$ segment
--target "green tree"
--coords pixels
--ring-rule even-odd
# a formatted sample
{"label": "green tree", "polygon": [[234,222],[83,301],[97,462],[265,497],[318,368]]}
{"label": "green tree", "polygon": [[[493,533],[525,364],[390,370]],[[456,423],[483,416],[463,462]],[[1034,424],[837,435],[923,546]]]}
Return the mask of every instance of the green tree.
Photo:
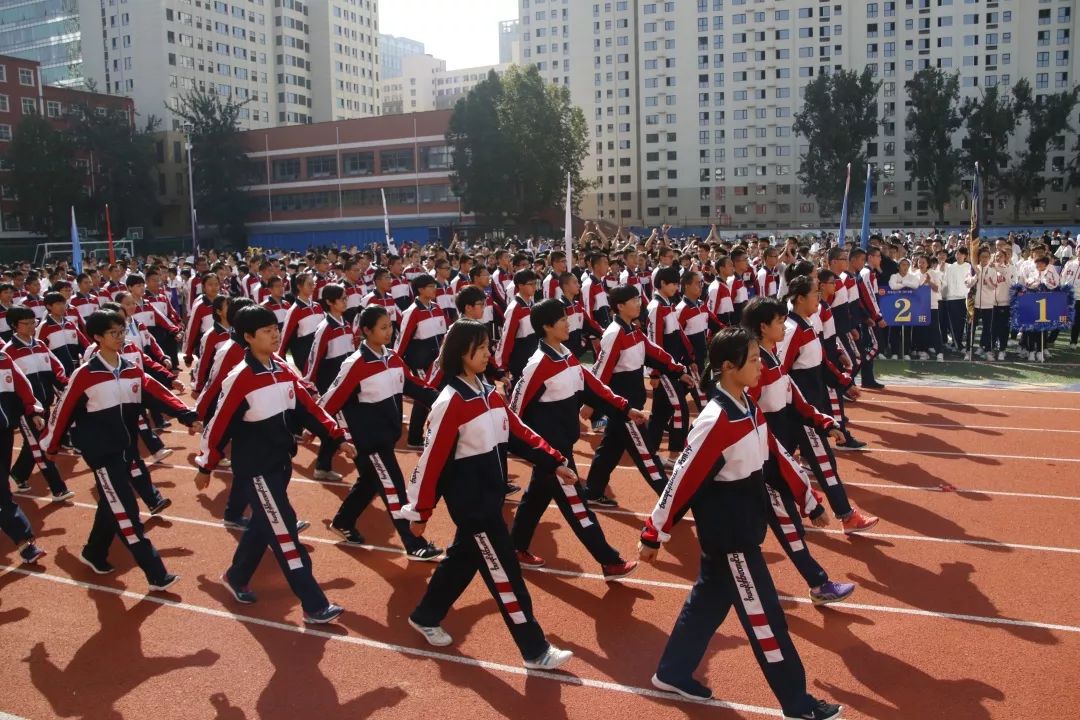
{"label": "green tree", "polygon": [[588,187],[581,174],[582,163],[588,150],[587,127],[583,112],[571,104],[569,90],[562,86],[545,84],[536,68],[513,67],[501,78],[493,72],[454,107],[446,138],[454,153],[453,188],[461,198],[464,212],[474,212],[490,222],[513,222],[523,227],[538,214],[559,204],[565,197],[566,173],[570,173],[577,197]]}
{"label": "green tree", "polygon": [[7,160],[11,167],[11,185],[19,200],[19,213],[21,226],[56,239],[68,235],[70,222],[70,207],[75,206],[82,207],[85,201],[82,189],[82,177],[73,166],[74,146],[69,137],[57,131],[41,116],[34,114],[25,117],[18,125],[7,153]]}
{"label": "green tree", "polygon": [[1045,172],[1050,144],[1053,139],[1066,132],[1074,132],[1069,119],[1078,101],[1078,89],[1035,97],[1027,80],[1020,80],[1013,89],[1014,105],[1018,115],[1026,115],[1029,125],[1029,131],[1024,148],[1009,167],[1001,175],[1001,189],[1012,198],[1013,208],[1012,219],[1019,220],[1021,207],[1030,208],[1033,201],[1040,197],[1047,183]]}
{"label": "green tree", "polygon": [[936,212],[939,222],[944,222],[944,207],[957,192],[961,178],[962,152],[953,145],[953,135],[960,127],[962,121],[958,110],[959,96],[959,73],[947,74],[937,68],[928,67],[919,71],[905,85],[911,108],[906,118],[905,126],[908,133],[906,145],[907,153],[912,162],[912,176],[918,183],[919,193]]}
{"label": "green tree", "polygon": [[857,202],[864,194],[867,143],[878,136],[878,113],[877,94],[881,84],[866,69],[861,73],[843,70],[824,75],[820,75],[806,87],[803,110],[795,116],[794,131],[808,141],[808,151],[801,158],[797,176],[817,202],[822,216],[835,215],[841,209],[846,179],[846,165],[852,164],[852,181],[849,201]]}
{"label": "green tree", "polygon": [[1010,139],[1018,124],[1019,116],[1010,95],[1000,93],[1000,86],[993,86],[984,90],[979,98],[966,98],[960,110],[965,126],[966,136],[962,144],[964,169],[963,176],[973,174],[975,162],[979,163],[983,187],[982,194],[984,205],[990,203],[992,194],[1001,190],[1001,173],[1008,165],[1010,155],[1008,149]]}
{"label": "green tree", "polygon": [[90,208],[95,217],[103,220],[105,203],[109,205],[111,225],[115,236],[120,236],[131,226],[150,226],[159,206],[153,180],[155,176],[155,158],[153,134],[160,124],[160,119],[151,115],[142,129],[135,128],[124,113],[99,115],[84,107],[81,116],[70,129],[71,141],[83,151],[93,154],[95,172]]}
{"label": "green tree", "polygon": [[179,106],[172,111],[187,124],[190,124],[194,174],[195,200],[200,226],[215,225],[221,237],[236,247],[242,246],[246,238],[246,222],[253,207],[253,201],[244,188],[252,183],[257,176],[258,166],[249,159],[239,139],[239,113],[245,103],[236,103],[231,98],[224,102],[215,94],[193,91],[179,98]]}

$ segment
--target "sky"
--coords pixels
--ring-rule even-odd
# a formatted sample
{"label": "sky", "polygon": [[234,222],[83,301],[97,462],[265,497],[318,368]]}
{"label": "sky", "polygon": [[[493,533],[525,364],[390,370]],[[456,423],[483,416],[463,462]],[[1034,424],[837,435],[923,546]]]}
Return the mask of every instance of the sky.
{"label": "sky", "polygon": [[385,34],[405,37],[425,43],[425,52],[446,61],[448,70],[499,63],[498,23],[503,20],[517,19],[518,0],[474,0],[470,2],[447,2],[443,0],[382,0],[379,7],[380,31]]}

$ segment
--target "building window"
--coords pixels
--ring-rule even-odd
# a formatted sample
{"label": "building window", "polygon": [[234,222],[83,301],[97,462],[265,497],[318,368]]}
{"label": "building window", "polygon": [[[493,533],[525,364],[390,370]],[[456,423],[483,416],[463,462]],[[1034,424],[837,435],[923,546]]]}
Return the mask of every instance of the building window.
{"label": "building window", "polygon": [[37,106],[36,101],[32,98],[27,98],[23,97],[21,101],[21,109],[23,115],[29,115],[37,113]]}
{"label": "building window", "polygon": [[300,159],[292,159],[277,160],[272,163],[272,174],[274,182],[286,182],[300,180]]}
{"label": "building window", "polygon": [[344,174],[348,176],[363,176],[372,175],[375,171],[375,161],[373,152],[357,152],[343,155],[342,159]]}
{"label": "building window", "polygon": [[25,86],[34,86],[33,70],[26,68],[19,68],[19,84]]}
{"label": "building window", "polygon": [[0,112],[9,112],[9,99],[7,95],[0,95]]}
{"label": "building window", "polygon": [[319,156],[317,157],[311,157],[306,159],[307,175],[308,179],[335,177],[337,176],[337,161],[335,156]]}
{"label": "building window", "polygon": [[61,114],[61,103],[57,101],[50,101],[52,100],[46,102],[46,113],[49,118],[59,118]]}
{"label": "building window", "polygon": [[0,141],[10,141],[12,137],[12,132],[10,124],[0,124]]}
{"label": "building window", "polygon": [[407,149],[405,150],[389,150],[380,152],[381,171],[383,174],[415,172],[415,160],[413,150]]}

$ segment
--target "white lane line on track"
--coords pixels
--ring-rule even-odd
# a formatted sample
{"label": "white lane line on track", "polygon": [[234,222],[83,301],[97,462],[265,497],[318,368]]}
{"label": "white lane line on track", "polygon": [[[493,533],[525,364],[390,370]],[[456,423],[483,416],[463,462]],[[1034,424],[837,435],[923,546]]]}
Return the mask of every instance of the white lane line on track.
{"label": "white lane line on track", "polygon": [[918,423],[895,421],[867,420],[852,417],[851,421],[854,426],[873,425],[902,426],[912,426],[918,428],[943,428],[955,430],[1000,430],[1024,432],[1057,433],[1063,433],[1080,434],[1080,429],[1062,429],[1046,427],[1022,427],[987,425],[971,425],[940,423]]}
{"label": "white lane line on track", "polygon": [[688,704],[702,705],[771,717],[782,717],[782,713],[776,709],[742,703],[721,700],[695,701],[653,689],[555,672],[527,670],[523,667],[379,641],[352,635],[344,635],[308,627],[292,625],[153,595],[144,595],[139,593],[10,566],[0,566],[12,572],[40,580],[85,590],[103,592],[137,601],[154,603],[186,612],[304,635],[366,648],[390,652],[419,659],[427,659],[474,667],[507,675],[538,677],[563,684]]}
{"label": "white lane line on track", "polygon": [[1080,407],[1065,407],[1041,405],[1022,405],[992,404],[979,402],[976,406],[971,403],[952,401],[931,401],[897,400],[886,398],[871,397],[873,398],[861,399],[850,407],[857,408],[861,407],[865,408],[877,405],[909,405],[955,407],[971,407],[979,410],[988,408],[1003,409],[1015,409],[1049,411],[1080,411]]}
{"label": "white lane line on track", "polygon": [[[868,604],[846,603],[835,603],[835,607],[848,607],[856,609],[917,616],[940,619],[947,619],[976,622],[983,624],[1017,626],[1080,633],[1080,627],[1021,620],[933,611],[915,608]],[[618,581],[627,584],[689,591],[693,584],[682,582],[652,580],[629,577]],[[603,574],[563,570],[544,567],[529,571],[579,579],[604,581]],[[172,515],[155,516],[168,521],[214,528],[225,531],[221,523]],[[403,548],[365,544],[357,547],[391,554],[404,555]],[[334,546],[340,546],[340,541],[303,534],[302,541]],[[811,604],[810,598],[780,595],[781,600],[799,604]],[[96,504],[68,502],[74,506],[96,510]],[[18,572],[19,568],[11,566],[0,566],[7,572]],[[887,534],[861,533],[865,536],[888,538]],[[141,516],[150,517],[144,511]],[[1079,554],[1080,550],[1068,550]],[[40,501],[45,498],[33,498]],[[824,531],[835,533],[842,531]]]}

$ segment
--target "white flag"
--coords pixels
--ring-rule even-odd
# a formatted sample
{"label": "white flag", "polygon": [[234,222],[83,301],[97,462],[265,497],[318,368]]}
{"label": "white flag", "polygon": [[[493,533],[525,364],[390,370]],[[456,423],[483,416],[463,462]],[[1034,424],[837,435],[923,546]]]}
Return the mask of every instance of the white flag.
{"label": "white flag", "polygon": [[565,248],[568,266],[573,267],[572,205],[572,192],[571,175],[568,171],[567,176],[567,188],[566,193],[565,216],[564,220],[565,226],[564,232]]}

